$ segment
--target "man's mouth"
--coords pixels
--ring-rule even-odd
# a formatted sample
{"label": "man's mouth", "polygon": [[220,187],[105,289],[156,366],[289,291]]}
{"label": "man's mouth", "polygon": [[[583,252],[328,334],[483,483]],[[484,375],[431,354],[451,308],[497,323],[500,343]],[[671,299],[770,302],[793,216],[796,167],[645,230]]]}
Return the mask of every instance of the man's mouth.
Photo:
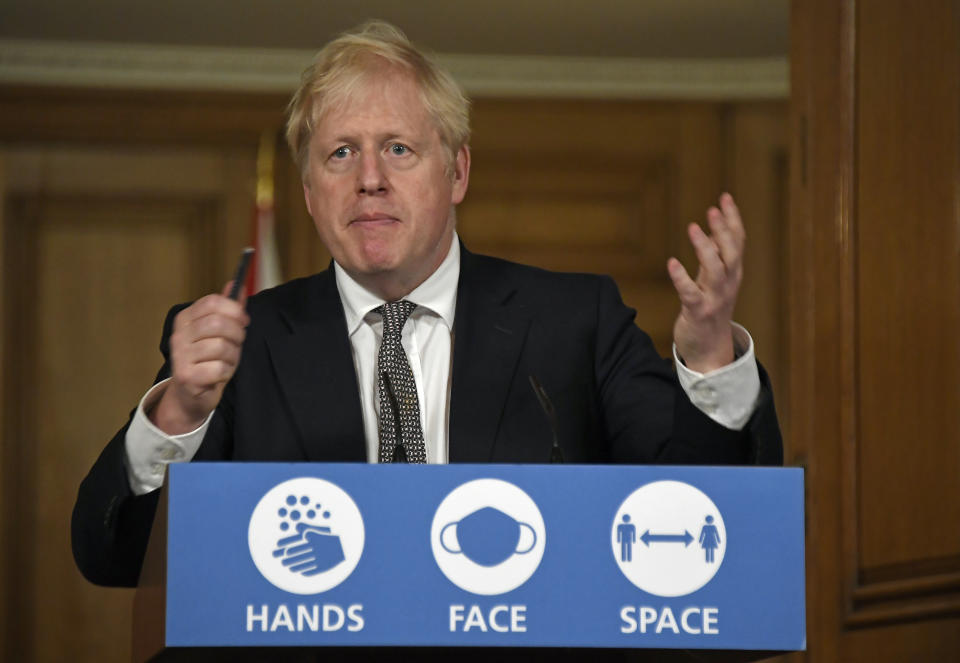
{"label": "man's mouth", "polygon": [[374,212],[375,213],[366,213],[358,215],[351,220],[351,224],[360,224],[369,226],[384,225],[397,222],[399,220],[387,214]]}

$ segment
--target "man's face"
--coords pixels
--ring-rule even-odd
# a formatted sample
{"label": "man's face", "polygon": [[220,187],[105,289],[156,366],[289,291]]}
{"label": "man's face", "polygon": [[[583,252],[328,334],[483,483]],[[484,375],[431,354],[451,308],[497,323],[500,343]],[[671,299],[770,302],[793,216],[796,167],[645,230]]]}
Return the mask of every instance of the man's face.
{"label": "man's face", "polygon": [[443,261],[451,243],[455,222],[453,206],[461,202],[466,192],[469,170],[469,150],[462,147],[451,166],[449,153],[420,98],[416,85],[409,76],[390,71],[370,78],[346,102],[326,112],[317,125],[310,140],[304,188],[306,203],[320,236],[334,258],[355,280],[388,300],[399,299],[423,282]]}

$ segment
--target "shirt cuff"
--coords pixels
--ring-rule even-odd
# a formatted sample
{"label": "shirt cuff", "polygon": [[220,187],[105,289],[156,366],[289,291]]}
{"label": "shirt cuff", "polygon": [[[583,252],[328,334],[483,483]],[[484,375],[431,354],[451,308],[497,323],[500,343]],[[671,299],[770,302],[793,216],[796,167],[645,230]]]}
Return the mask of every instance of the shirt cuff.
{"label": "shirt cuff", "polygon": [[679,382],[692,404],[716,422],[731,430],[742,430],[754,412],[760,391],[760,379],[755,357],[753,340],[745,328],[732,322],[736,360],[730,364],[705,374],[691,370],[682,363],[674,343],[673,351]]}
{"label": "shirt cuff", "polygon": [[191,432],[172,436],[165,433],[151,422],[145,413],[155,406],[167,388],[170,378],[155,384],[142,398],[127,430],[125,438],[126,466],[129,484],[134,494],[143,495],[160,487],[163,482],[166,466],[172,462],[185,462],[191,460],[200,446],[213,414],[212,412],[200,427]]}

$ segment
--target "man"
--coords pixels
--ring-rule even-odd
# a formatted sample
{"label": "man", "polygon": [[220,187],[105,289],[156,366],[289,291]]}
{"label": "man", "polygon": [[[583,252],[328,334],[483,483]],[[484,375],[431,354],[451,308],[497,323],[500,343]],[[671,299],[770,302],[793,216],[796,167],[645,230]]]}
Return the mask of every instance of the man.
{"label": "man", "polygon": [[658,357],[609,278],[551,273],[469,253],[455,233],[455,207],[466,195],[470,168],[468,104],[453,79],[425,58],[394,27],[375,21],[330,43],[306,72],[289,108],[288,140],[301,169],[307,207],[334,260],[333,268],[238,302],[212,294],[168,314],[160,347],[167,361],[128,424],[109,443],[80,488],[73,519],[73,549],[80,569],[93,583],[135,585],[167,463],[190,460],[389,461],[403,456],[412,462],[549,462],[552,434],[529,381],[533,375],[556,403],[560,449],[566,462],[780,463],[781,441],[768,387],[762,387],[749,335],[730,322],[741,277],[744,230],[730,195],[708,211],[709,236],[693,223],[688,231],[701,265],[695,281],[674,258],[667,265],[682,305],[674,330],[677,371]]}

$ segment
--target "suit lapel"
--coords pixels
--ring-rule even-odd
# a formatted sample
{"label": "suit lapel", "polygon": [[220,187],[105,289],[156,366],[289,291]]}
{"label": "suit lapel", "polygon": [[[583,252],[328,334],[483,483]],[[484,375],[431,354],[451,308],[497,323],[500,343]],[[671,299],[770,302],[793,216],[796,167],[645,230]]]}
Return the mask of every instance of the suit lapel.
{"label": "suit lapel", "polygon": [[306,282],[307,296],[290,297],[288,306],[282,307],[280,313],[289,333],[268,335],[267,344],[276,374],[300,433],[306,459],[313,461],[366,461],[366,453],[362,416],[355,373],[343,310],[331,268]]}
{"label": "suit lapel", "polygon": [[449,433],[449,456],[451,462],[489,462],[507,399],[530,323],[523,306],[511,301],[516,289],[515,285],[502,282],[492,270],[485,270],[479,259],[461,246],[461,271],[457,297]]}

